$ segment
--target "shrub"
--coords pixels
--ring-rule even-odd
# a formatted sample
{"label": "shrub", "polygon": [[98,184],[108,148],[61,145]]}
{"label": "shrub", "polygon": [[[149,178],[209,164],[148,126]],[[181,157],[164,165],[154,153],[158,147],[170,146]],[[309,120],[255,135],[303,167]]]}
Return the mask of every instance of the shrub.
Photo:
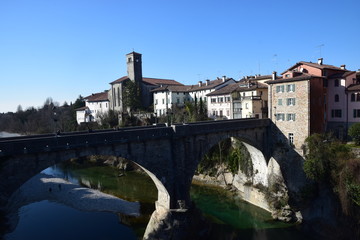
{"label": "shrub", "polygon": [[352,137],[356,144],[356,145],[360,145],[360,123],[356,123],[352,125],[351,126],[348,131],[348,134]]}

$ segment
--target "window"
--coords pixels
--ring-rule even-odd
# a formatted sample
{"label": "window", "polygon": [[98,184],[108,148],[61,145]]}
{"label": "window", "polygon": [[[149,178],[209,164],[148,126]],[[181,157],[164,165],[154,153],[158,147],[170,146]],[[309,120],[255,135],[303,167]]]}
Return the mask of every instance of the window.
{"label": "window", "polygon": [[288,137],[289,141],[289,144],[292,145],[294,144],[294,134],[293,133],[289,133]]}
{"label": "window", "polygon": [[334,84],[335,87],[339,87],[339,79],[335,79]]}
{"label": "window", "polygon": [[159,104],[158,103],[158,99],[155,100],[155,105]]}
{"label": "window", "polygon": [[245,109],[246,109],[250,108],[248,107],[248,103],[245,103]]}
{"label": "window", "polygon": [[284,92],[284,85],[279,85],[281,86],[276,86],[276,93]]}
{"label": "window", "polygon": [[282,106],[282,99],[278,99],[278,106]]}
{"label": "window", "polygon": [[162,104],[165,104],[165,99],[162,99]]}
{"label": "window", "polygon": [[335,96],[335,102],[339,102],[339,95],[337,93]]}
{"label": "window", "polygon": [[230,112],[231,111],[227,110],[226,115],[229,116],[230,116]]}
{"label": "window", "polygon": [[211,103],[216,103],[216,98],[211,98]]}
{"label": "window", "polygon": [[287,105],[290,106],[294,106],[295,104],[295,98],[287,98]]}
{"label": "window", "polygon": [[358,92],[356,95],[356,101],[360,101],[360,94]]}
{"label": "window", "polygon": [[281,113],[277,113],[279,114],[276,114],[276,120],[280,121],[284,121],[285,119],[285,114]]}
{"label": "window", "polygon": [[223,97],[219,97],[218,100],[218,102],[222,103],[223,101]]}
{"label": "window", "polygon": [[351,96],[351,102],[354,102],[355,100],[355,93],[352,93]]}
{"label": "window", "polygon": [[353,117],[356,118],[360,118],[360,109],[353,109]]}
{"label": "window", "polygon": [[175,99],[177,100],[177,104],[180,104],[180,99],[179,98]]}
{"label": "window", "polygon": [[295,121],[295,114],[287,114],[287,121]]}
{"label": "window", "polygon": [[287,86],[287,92],[295,92],[295,84],[290,84],[288,85]]}
{"label": "window", "polygon": [[342,116],[342,110],[340,109],[332,109],[331,112],[331,117],[334,118],[341,118]]}
{"label": "window", "polygon": [[230,97],[226,97],[225,100],[225,102],[230,102]]}
{"label": "window", "polygon": [[223,117],[223,112],[224,111],[220,110],[220,117]]}

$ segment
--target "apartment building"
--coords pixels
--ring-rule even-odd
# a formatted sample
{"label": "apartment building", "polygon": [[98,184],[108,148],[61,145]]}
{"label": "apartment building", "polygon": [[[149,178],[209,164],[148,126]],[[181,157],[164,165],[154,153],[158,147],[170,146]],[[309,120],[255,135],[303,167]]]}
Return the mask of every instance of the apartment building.
{"label": "apartment building", "polygon": [[162,86],[153,90],[152,90],[154,98],[154,112],[159,116],[163,115],[170,111],[173,106],[177,106],[180,107],[184,106],[185,102],[193,102],[197,101],[199,103],[201,100],[205,105],[208,101],[207,94],[224,87],[228,85],[236,84],[234,79],[223,76],[222,78],[218,78],[215,80],[206,80],[205,82],[199,81],[197,85],[185,85],[181,86],[167,85]]}
{"label": "apartment building", "polygon": [[273,75],[268,75],[262,76],[258,75],[245,77],[235,84],[227,86],[206,95],[210,99],[207,103],[208,113],[208,117],[214,119],[227,119],[250,118],[268,118],[268,85],[264,82],[274,79],[279,79],[274,71]]}
{"label": "apartment building", "polygon": [[345,90],[352,75],[346,70],[344,65],[340,67],[323,64],[322,58],[316,63],[300,61],[282,73],[283,78],[276,80],[267,82],[269,85],[269,116],[276,125],[281,131],[287,141],[296,148],[300,149],[307,137],[314,133],[319,133],[332,130],[333,123],[338,120],[343,121],[343,113],[346,108],[346,104],[338,104],[341,99],[346,100]]}

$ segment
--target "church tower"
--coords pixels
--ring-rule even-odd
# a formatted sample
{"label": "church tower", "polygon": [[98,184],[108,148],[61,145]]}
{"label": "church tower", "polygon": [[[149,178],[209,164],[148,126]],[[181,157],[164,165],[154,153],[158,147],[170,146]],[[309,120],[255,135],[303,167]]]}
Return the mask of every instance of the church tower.
{"label": "church tower", "polygon": [[142,106],[144,105],[143,101],[144,97],[142,96],[143,94],[143,87],[142,66],[142,55],[133,51],[133,52],[130,53],[126,55],[127,69],[127,75],[130,80],[135,83],[136,87],[136,95],[139,101]]}
{"label": "church tower", "polygon": [[126,55],[127,61],[127,75],[131,81],[135,82],[139,85],[141,85],[142,79],[142,55],[138,53],[134,52],[132,52]]}

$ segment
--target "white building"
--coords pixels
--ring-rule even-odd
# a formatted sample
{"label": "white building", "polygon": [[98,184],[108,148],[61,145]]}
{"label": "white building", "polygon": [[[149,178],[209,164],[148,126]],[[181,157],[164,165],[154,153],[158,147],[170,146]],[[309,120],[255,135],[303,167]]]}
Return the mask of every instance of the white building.
{"label": "white building", "polygon": [[85,102],[85,107],[80,108],[76,109],[76,113],[77,123],[79,124],[83,122],[100,122],[100,116],[106,113],[110,110],[110,103],[108,97],[108,91],[103,91],[105,92],[97,93],[93,94],[84,98]]}
{"label": "white building", "polygon": [[267,91],[268,87],[267,84],[261,82],[249,80],[243,80],[238,83],[224,87],[207,95],[209,99],[207,103],[208,113],[208,118],[219,119],[227,119],[250,118],[254,117],[257,118],[267,118],[267,108],[268,100]]}
{"label": "white building", "polygon": [[176,106],[183,107],[185,102],[193,102],[197,101],[198,103],[201,101],[206,105],[208,99],[206,95],[216,90],[228,85],[235,84],[235,80],[231,78],[226,78],[225,76],[212,81],[208,80],[204,83],[200,81],[197,85],[187,85],[183,86],[167,85],[152,90],[154,98],[154,112],[159,116],[166,114],[172,107],[176,105]]}

